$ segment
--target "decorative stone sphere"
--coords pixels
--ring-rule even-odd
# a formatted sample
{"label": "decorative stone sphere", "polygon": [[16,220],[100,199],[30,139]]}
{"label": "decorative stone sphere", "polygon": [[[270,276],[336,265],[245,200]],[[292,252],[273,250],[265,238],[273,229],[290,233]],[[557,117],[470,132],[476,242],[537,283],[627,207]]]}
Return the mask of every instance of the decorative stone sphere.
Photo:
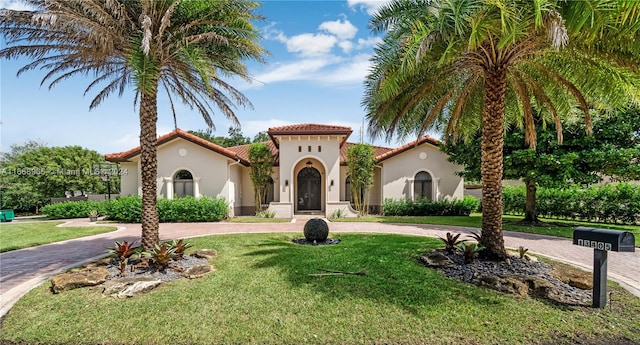
{"label": "decorative stone sphere", "polygon": [[305,238],[309,243],[314,241],[318,242],[322,242],[326,240],[328,236],[329,232],[329,228],[327,223],[323,220],[319,218],[314,218],[309,220],[305,223],[304,230],[304,234]]}

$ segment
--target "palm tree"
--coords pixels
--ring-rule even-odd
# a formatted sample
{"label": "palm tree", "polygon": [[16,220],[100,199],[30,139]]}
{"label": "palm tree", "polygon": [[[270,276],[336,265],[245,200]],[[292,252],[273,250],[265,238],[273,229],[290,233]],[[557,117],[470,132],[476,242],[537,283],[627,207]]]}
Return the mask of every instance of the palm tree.
{"label": "palm tree", "polygon": [[181,0],[29,0],[35,11],[13,11],[5,10],[0,13],[1,29],[7,45],[0,53],[0,58],[10,59],[24,57],[34,60],[18,70],[18,74],[37,68],[47,71],[41,84],[48,83],[50,88],[63,80],[79,75],[94,75],[84,94],[99,88],[90,105],[90,109],[97,107],[105,98],[113,93],[121,95],[131,85],[135,91],[135,105],[139,104],[142,194],[143,209],[142,222],[142,245],[144,250],[150,250],[159,239],[156,200],[156,181],[157,175],[156,134],[158,91],[165,90],[175,119],[174,98],[178,99],[201,114],[208,125],[212,127],[213,104],[228,118],[238,124],[233,108],[237,105],[250,106],[250,100],[224,80],[224,76],[239,76],[249,81],[245,60],[263,61],[266,52],[256,43],[260,36],[251,21],[261,18],[254,12],[259,4],[251,1],[223,0],[213,1]]}
{"label": "palm tree", "polygon": [[613,108],[632,100],[639,101],[640,37],[640,2],[620,0],[496,0],[398,0],[384,6],[371,18],[370,27],[375,33],[386,33],[372,60],[373,66],[366,80],[363,104],[366,108],[370,134],[403,137],[422,134],[428,130],[445,130],[445,137],[463,137],[481,128],[483,207],[482,240],[485,256],[500,259],[506,257],[502,235],[502,207],[503,137],[506,123],[523,126],[527,132],[526,142],[534,148],[536,141],[534,114],[540,113],[544,121],[553,121],[558,129],[558,141],[562,140],[561,119],[573,120],[581,113],[590,129],[590,108]]}

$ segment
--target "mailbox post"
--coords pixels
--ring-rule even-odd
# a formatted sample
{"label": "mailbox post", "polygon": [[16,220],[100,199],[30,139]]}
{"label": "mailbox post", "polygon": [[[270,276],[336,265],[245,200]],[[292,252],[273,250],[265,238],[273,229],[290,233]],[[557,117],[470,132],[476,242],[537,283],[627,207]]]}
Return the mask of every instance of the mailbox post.
{"label": "mailbox post", "polygon": [[573,234],[573,244],[585,247],[594,248],[593,288],[593,293],[592,306],[596,308],[604,308],[606,304],[607,263],[608,251],[627,252],[635,252],[635,239],[632,233],[624,231],[583,227],[576,227]]}

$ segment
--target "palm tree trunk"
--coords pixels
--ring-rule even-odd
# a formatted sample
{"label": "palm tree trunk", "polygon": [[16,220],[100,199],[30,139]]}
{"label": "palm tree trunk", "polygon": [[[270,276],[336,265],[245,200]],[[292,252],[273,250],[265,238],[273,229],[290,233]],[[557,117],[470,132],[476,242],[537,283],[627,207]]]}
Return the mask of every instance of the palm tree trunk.
{"label": "palm tree trunk", "polygon": [[503,163],[504,121],[505,114],[506,72],[503,68],[495,67],[485,72],[485,88],[484,105],[482,117],[482,137],[481,144],[482,156],[481,167],[482,189],[482,244],[485,248],[483,256],[493,259],[506,259],[502,229],[502,185]]}
{"label": "palm tree trunk", "polygon": [[536,184],[535,180],[528,180],[525,182],[526,186],[525,213],[524,222],[538,222],[538,217],[536,209]]}
{"label": "palm tree trunk", "polygon": [[157,135],[156,131],[157,119],[157,100],[155,92],[151,95],[143,93],[140,105],[140,144],[141,152],[140,156],[141,162],[142,204],[142,250],[147,251],[152,250],[155,245],[159,242],[159,221],[157,207]]}

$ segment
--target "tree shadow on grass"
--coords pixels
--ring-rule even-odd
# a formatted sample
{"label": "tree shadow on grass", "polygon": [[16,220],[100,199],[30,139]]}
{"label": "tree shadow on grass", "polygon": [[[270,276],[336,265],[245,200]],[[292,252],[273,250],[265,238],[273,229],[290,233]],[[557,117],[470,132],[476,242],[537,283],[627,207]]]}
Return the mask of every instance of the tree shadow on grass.
{"label": "tree shadow on grass", "polygon": [[[332,299],[367,299],[375,302],[392,303],[414,314],[423,313],[425,306],[437,305],[454,300],[458,303],[465,303],[475,305],[481,308],[502,305],[505,301],[493,293],[446,278],[442,273],[424,267],[417,260],[419,255],[425,251],[440,247],[440,240],[413,236],[374,234],[341,234],[342,242],[336,245],[320,246],[299,245],[291,242],[293,235],[279,239],[269,239],[256,246],[260,248],[244,254],[258,258],[251,267],[256,269],[265,268],[277,268],[282,274],[283,279],[293,287],[306,288]],[[350,272],[366,271],[366,275],[311,276],[309,274],[323,273],[321,269]]]}

